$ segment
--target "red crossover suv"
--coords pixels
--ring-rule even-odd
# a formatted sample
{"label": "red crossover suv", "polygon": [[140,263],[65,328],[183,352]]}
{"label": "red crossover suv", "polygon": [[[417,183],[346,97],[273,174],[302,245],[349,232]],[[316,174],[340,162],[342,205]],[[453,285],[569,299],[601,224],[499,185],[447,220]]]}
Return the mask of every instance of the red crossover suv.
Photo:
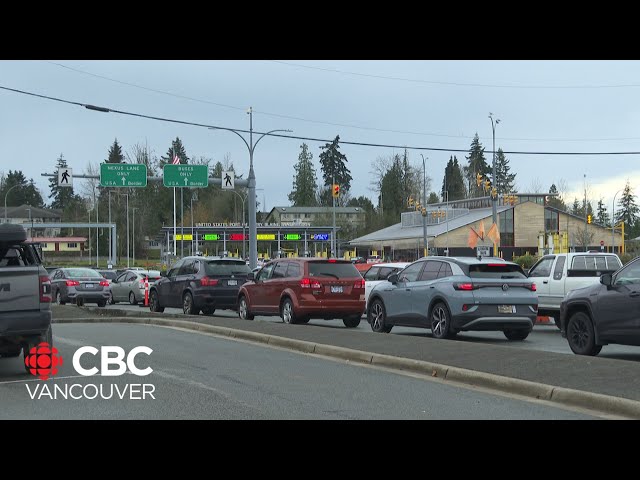
{"label": "red crossover suv", "polygon": [[365,281],[352,263],[346,260],[303,258],[288,258],[271,261],[255,274],[249,273],[247,282],[238,291],[238,311],[241,319],[253,320],[254,315],[281,316],[285,323],[307,323],[311,318],[328,319],[342,318],[346,327],[353,328],[358,326],[365,309]]}

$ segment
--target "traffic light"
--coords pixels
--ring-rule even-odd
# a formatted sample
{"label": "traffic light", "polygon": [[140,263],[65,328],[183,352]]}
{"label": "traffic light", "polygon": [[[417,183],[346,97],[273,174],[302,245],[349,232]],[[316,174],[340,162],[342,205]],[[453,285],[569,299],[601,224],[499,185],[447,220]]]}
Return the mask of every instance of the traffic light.
{"label": "traffic light", "polygon": [[592,215],[590,214],[588,214],[587,219],[587,223],[590,224],[592,223]]}
{"label": "traffic light", "polygon": [[337,184],[333,184],[332,193],[333,198],[338,198],[340,194],[340,186]]}
{"label": "traffic light", "polygon": [[476,181],[478,188],[481,184],[482,182],[482,174],[478,173],[476,175]]}
{"label": "traffic light", "polygon": [[411,194],[408,198],[407,202],[409,207],[413,207],[415,202]]}
{"label": "traffic light", "polygon": [[491,197],[495,199],[496,197],[497,199],[497,195],[498,193],[496,187],[493,187],[491,190]]}
{"label": "traffic light", "polygon": [[487,178],[484,183],[484,191],[487,192],[489,191],[491,187],[491,183],[489,179]]}

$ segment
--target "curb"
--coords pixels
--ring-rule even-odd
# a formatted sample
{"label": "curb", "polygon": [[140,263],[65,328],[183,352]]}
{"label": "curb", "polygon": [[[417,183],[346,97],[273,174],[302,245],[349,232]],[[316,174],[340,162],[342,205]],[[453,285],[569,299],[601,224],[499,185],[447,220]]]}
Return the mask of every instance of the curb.
{"label": "curb", "polygon": [[266,334],[199,323],[192,321],[163,318],[152,318],[136,316],[124,316],[106,315],[102,317],[93,317],[62,319],[54,319],[53,323],[130,323],[173,327],[202,332],[308,353],[365,364],[418,373],[457,383],[491,389],[555,403],[597,411],[636,419],[640,419],[640,401],[539,383],[483,372],[417,360],[363,351]]}

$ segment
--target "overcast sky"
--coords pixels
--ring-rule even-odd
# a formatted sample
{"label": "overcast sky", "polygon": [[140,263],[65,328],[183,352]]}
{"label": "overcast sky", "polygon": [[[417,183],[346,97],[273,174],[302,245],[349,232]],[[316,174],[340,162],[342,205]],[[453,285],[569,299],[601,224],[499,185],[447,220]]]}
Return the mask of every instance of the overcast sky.
{"label": "overcast sky", "polygon": [[[296,136],[331,140],[338,134],[342,141],[467,150],[476,131],[487,152],[492,149],[491,111],[500,121],[496,129],[496,149],[521,152],[640,152],[640,61],[397,61],[297,60],[275,61],[0,61],[0,86],[136,113],[210,125],[242,129],[249,129],[248,106],[254,108],[254,130],[291,129]],[[100,113],[76,106],[0,90],[0,135],[3,153],[0,171],[21,170],[36,182],[48,203],[48,180],[41,172],[53,173],[56,160],[61,152],[77,175],[91,163],[102,163],[116,137],[126,153],[137,143],[147,143],[157,156],[165,154],[176,136],[180,137],[189,156],[204,156],[220,162],[228,153],[238,174],[248,175],[249,161],[247,146],[233,133],[139,118],[113,113]],[[583,198],[585,178],[595,204],[602,196],[610,214],[613,194],[624,187],[627,178],[637,195],[640,184],[640,168],[637,155],[527,155],[507,153],[519,192],[529,191],[536,178],[546,192],[552,182],[566,181],[572,197]],[[254,162],[259,200],[269,208],[286,205],[302,140],[266,137],[255,149]],[[399,152],[403,149],[341,145],[353,177],[352,196],[366,195],[375,202],[370,183],[373,160]],[[465,153],[409,150],[410,161],[422,168],[421,151],[427,159],[427,174],[433,179],[432,190],[440,190],[446,162],[453,153],[465,165]],[[307,141],[320,179],[319,158],[321,142]]]}

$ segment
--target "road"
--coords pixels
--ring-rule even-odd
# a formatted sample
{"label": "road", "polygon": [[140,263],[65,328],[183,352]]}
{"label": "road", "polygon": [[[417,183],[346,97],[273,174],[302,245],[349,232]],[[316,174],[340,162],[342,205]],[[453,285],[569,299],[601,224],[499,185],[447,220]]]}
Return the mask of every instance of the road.
{"label": "road", "polygon": [[[535,326],[533,331],[525,341],[508,341],[502,332],[461,332],[455,340],[475,343],[492,344],[517,348],[574,355],[568,345],[567,340],[561,337],[559,329],[552,323]],[[636,361],[640,362],[640,348],[632,346],[616,345],[606,345],[597,357]],[[400,327],[394,327],[392,334],[431,337],[431,332],[427,329]],[[310,324],[332,328],[345,329],[342,320],[311,320]],[[351,330],[368,334],[374,334],[364,317],[359,326]],[[146,311],[144,307],[121,304],[105,307],[137,311]],[[227,310],[220,310],[215,312],[214,317],[229,318],[237,318],[237,313]],[[256,316],[255,321],[282,322],[281,317],[272,317]],[[182,314],[182,309],[166,308],[164,313]]]}
{"label": "road", "polygon": [[[498,395],[475,388],[453,386],[438,379],[398,373],[258,345],[173,329],[152,326],[125,324],[56,324],[54,328],[54,343],[60,351],[63,363],[56,377],[45,382],[23,372],[22,359],[0,359],[0,396],[3,400],[0,419],[345,419],[598,419],[591,413],[564,409],[543,401],[521,399],[503,394]],[[73,369],[72,357],[78,347],[116,345],[128,350],[143,344],[153,349],[151,356],[142,355],[135,360],[138,368],[152,367],[154,372],[144,377],[127,374],[117,377],[96,376],[82,377]],[[152,396],[145,399],[116,398],[117,393],[110,398],[82,399],[37,397],[45,383],[52,391],[54,383],[63,389],[77,383],[76,397],[83,389],[90,398],[102,388],[108,397],[115,383],[122,392],[127,384],[153,384]],[[81,366],[88,368],[97,363],[97,358],[85,354]]]}

